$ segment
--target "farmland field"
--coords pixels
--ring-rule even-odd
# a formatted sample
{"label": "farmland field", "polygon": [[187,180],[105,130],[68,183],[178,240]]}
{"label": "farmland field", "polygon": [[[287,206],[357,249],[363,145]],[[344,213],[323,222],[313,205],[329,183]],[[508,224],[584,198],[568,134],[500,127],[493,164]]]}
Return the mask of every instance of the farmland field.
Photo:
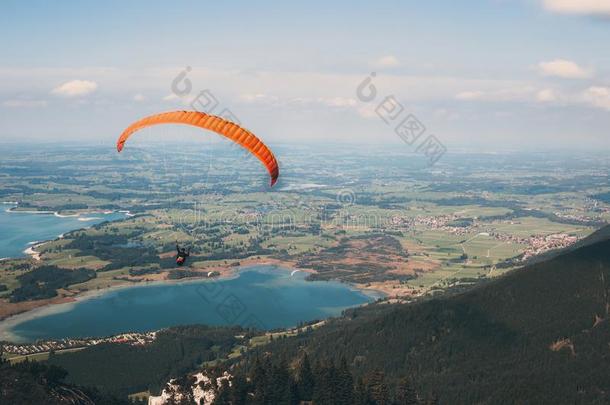
{"label": "farmland field", "polygon": [[[46,160],[37,162],[22,154],[2,153],[2,201],[17,201],[19,210],[57,211],[63,215],[88,213],[95,210],[132,212],[132,217],[71,232],[35,247],[41,260],[26,258],[3,261],[0,274],[1,294],[9,311],[19,311],[23,304],[9,303],[25,274],[43,265],[70,271],[93,271],[96,277],[62,286],[54,294],[60,298],[90,290],[178,277],[202,277],[212,271],[227,275],[240,266],[259,263],[274,263],[311,271],[310,278],[336,279],[399,296],[417,296],[495,277],[539,254],[568,246],[587,235],[610,218],[609,204],[593,197],[609,189],[603,177],[595,177],[582,187],[578,179],[589,172],[585,165],[558,167],[546,164],[536,167],[536,176],[532,176],[532,160],[522,155],[498,159],[492,156],[448,155],[434,167],[427,166],[421,158],[399,150],[380,150],[377,158],[358,150],[336,151],[331,155],[279,148],[285,162],[279,184],[271,190],[263,182],[262,169],[255,161],[236,156],[222,142],[173,151],[171,147],[158,148],[135,143],[130,154],[118,156],[109,150],[91,148],[45,150]],[[176,273],[172,262],[176,243],[191,247],[190,273]],[[553,188],[539,188],[540,183],[553,183]]]}

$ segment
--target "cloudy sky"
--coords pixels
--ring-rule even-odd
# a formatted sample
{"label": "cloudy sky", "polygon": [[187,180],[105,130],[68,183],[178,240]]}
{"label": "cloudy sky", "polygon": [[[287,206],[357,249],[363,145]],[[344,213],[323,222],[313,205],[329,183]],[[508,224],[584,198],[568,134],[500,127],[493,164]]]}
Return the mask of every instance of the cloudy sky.
{"label": "cloudy sky", "polygon": [[[230,111],[242,124],[271,142],[401,143],[392,126],[405,115],[414,114],[436,138],[451,147],[469,149],[610,148],[610,0],[488,0],[374,1],[306,1],[291,5],[278,2],[159,2],[151,1],[60,2],[4,0],[0,5],[0,141],[55,141],[77,139],[99,143],[112,142],[129,123],[139,117],[161,111],[189,108],[194,99],[200,107],[213,96],[214,113]],[[385,122],[377,106],[389,97],[395,97],[397,121]],[[376,96],[370,102],[358,96],[358,87],[373,71]],[[176,78],[182,72],[190,85]]]}

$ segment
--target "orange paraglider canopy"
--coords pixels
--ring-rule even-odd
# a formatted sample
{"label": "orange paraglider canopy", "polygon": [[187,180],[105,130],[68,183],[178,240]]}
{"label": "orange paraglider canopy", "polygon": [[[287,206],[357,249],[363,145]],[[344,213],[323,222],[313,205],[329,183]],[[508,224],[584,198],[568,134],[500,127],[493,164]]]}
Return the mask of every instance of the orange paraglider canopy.
{"label": "orange paraglider canopy", "polygon": [[220,117],[196,111],[174,111],[151,115],[133,123],[123,131],[117,142],[117,151],[121,152],[127,139],[134,133],[139,130],[147,127],[162,124],[182,124],[189,125],[212,131],[229,139],[245,148],[262,162],[268,171],[271,177],[271,187],[275,184],[279,176],[279,167],[276,158],[268,147],[257,137],[251,132],[232,122]]}

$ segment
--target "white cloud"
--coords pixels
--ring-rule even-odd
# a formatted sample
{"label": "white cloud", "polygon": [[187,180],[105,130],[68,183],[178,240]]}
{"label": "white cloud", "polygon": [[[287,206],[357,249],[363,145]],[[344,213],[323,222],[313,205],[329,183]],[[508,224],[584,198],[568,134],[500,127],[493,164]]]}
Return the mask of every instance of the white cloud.
{"label": "white cloud", "polygon": [[337,97],[332,98],[319,98],[317,101],[322,104],[332,107],[336,107],[340,108],[347,107],[354,107],[357,103],[355,99],[351,98]]}
{"label": "white cloud", "polygon": [[53,94],[65,97],[75,97],[88,95],[96,90],[98,86],[96,82],[84,80],[73,80],[64,83],[57,87],[52,90]]}
{"label": "white cloud", "polygon": [[454,98],[461,101],[473,101],[496,102],[529,102],[538,91],[534,86],[524,83],[520,84],[516,84],[506,87],[501,87],[491,88],[484,91],[478,90],[474,90],[462,91],[456,94]]}
{"label": "white cloud", "polygon": [[484,91],[465,91],[457,94],[454,98],[464,101],[489,102],[507,102],[505,101],[524,103],[530,103],[534,101],[547,104],[569,106],[580,106],[585,105],[610,111],[610,87],[594,86],[590,87],[583,91],[565,93],[561,89],[547,88],[538,89],[528,86],[514,88]]}
{"label": "white cloud", "polygon": [[276,96],[263,93],[257,93],[255,94],[241,94],[239,97],[240,100],[247,103],[255,103],[274,104],[278,102],[278,97]]}
{"label": "white cloud", "polygon": [[47,106],[47,102],[43,100],[22,100],[16,99],[14,100],[6,100],[2,102],[2,106],[12,108],[26,108],[45,107]]}
{"label": "white cloud", "polygon": [[143,95],[139,93],[133,96],[133,100],[137,102],[141,102],[146,100],[146,97]]}
{"label": "white cloud", "polygon": [[167,94],[164,98],[163,96],[163,101],[174,101],[179,99],[180,97],[173,93],[168,95]]}
{"label": "white cloud", "polygon": [[379,117],[378,113],[375,110],[375,106],[370,104],[363,104],[365,105],[358,106],[356,110],[359,116],[366,119],[378,119]]}
{"label": "white cloud", "polygon": [[182,96],[172,93],[167,95],[162,98],[163,101],[182,106],[190,107],[190,109],[200,109],[203,107],[200,105],[195,105],[197,102],[197,92],[195,95],[187,94]]}
{"label": "white cloud", "polygon": [[354,98],[344,97],[319,97],[315,98],[309,97],[281,97],[262,93],[256,94],[243,94],[239,95],[239,100],[246,103],[254,103],[267,104],[275,106],[284,106],[295,105],[306,106],[321,105],[327,107],[343,108],[354,107],[356,106],[357,102]]}
{"label": "white cloud", "polygon": [[565,14],[592,15],[610,16],[610,0],[544,0],[544,5],[546,9],[555,12]]}
{"label": "white cloud", "polygon": [[[0,66],[0,94],[19,94],[23,92],[45,92],[59,83],[64,83],[75,77],[86,77],[97,83],[103,83],[104,94],[123,98],[125,94],[163,94],[159,98],[167,102],[188,102],[210,83],[214,83],[213,92],[222,91],[222,103],[230,107],[232,103],[257,99],[257,95],[272,95],[280,100],[285,100],[287,105],[312,103],[321,98],[330,100],[339,97],[346,99],[356,97],[356,89],[366,76],[361,74],[318,72],[268,71],[263,70],[247,71],[236,71],[229,69],[217,69],[193,68],[188,77],[193,86],[191,93],[182,100],[174,94],[165,93],[178,72],[182,71],[185,67],[178,66],[174,68],[165,67],[161,68],[135,69],[127,68],[89,68],[80,70],[48,68],[24,69],[5,69]],[[439,75],[415,75],[399,74],[387,75],[379,73],[372,82],[378,91],[379,103],[385,95],[394,94],[401,100],[408,101],[446,100],[465,90],[475,89],[487,93],[509,88],[517,88],[528,83],[518,80],[487,78],[481,79]],[[264,105],[262,100],[258,97],[258,105]],[[23,83],[28,83],[25,89]]]}
{"label": "white cloud", "polygon": [[536,95],[536,100],[540,102],[553,102],[558,101],[560,97],[558,93],[553,89],[547,88],[548,89],[543,89],[537,92]]}
{"label": "white cloud", "polygon": [[560,59],[538,63],[538,69],[540,73],[545,76],[550,76],[573,79],[582,78],[586,78],[591,76],[591,71],[580,66],[572,61]]}
{"label": "white cloud", "polygon": [[523,85],[519,86],[514,86],[503,88],[492,89],[485,91],[464,91],[457,94],[455,98],[459,100],[471,101],[471,100],[494,101],[492,102],[501,101],[524,101],[529,100],[531,95],[534,91],[533,87],[528,85]]}
{"label": "white cloud", "polygon": [[484,98],[485,94],[484,92],[480,91],[465,91],[458,93],[455,97],[456,99],[461,100],[478,100]]}
{"label": "white cloud", "polygon": [[435,110],[434,109],[434,113],[435,117],[445,120],[451,121],[460,119],[461,115],[457,112],[449,110],[445,108],[440,108]]}
{"label": "white cloud", "polygon": [[374,66],[379,67],[396,67],[400,65],[400,63],[396,57],[392,55],[388,55],[380,58],[376,61],[375,60]]}
{"label": "white cloud", "polygon": [[584,101],[592,106],[610,111],[610,87],[592,86],[583,92],[582,96]]}

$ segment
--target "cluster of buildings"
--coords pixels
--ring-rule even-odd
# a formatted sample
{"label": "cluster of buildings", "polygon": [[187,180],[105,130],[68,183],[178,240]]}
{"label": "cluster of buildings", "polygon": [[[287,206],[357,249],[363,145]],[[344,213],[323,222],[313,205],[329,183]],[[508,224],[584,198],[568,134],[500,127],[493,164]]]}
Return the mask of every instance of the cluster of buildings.
{"label": "cluster of buildings", "polygon": [[527,246],[522,259],[524,261],[533,256],[535,256],[550,250],[561,249],[568,247],[578,241],[578,237],[569,235],[564,233],[554,234],[543,236],[533,236],[527,239]]}
{"label": "cluster of buildings", "polygon": [[610,212],[610,207],[608,207],[608,204],[602,202],[596,199],[585,197],[584,202],[583,210],[586,211],[596,212],[601,213],[605,213]]}
{"label": "cluster of buildings", "polygon": [[559,212],[555,212],[554,215],[559,218],[564,219],[565,219],[577,222],[585,223],[598,220],[601,220],[601,216],[598,216],[594,218],[591,217],[583,214],[567,214]]}
{"label": "cluster of buildings", "polygon": [[464,218],[454,214],[444,214],[446,215],[430,216],[422,216],[410,217],[396,216],[392,217],[390,223],[395,226],[410,228],[418,227],[419,226],[431,230],[441,230],[454,235],[466,235],[471,233],[474,225],[464,226],[455,226],[449,225],[453,222]]}
{"label": "cluster of buildings", "polygon": [[[501,233],[490,229],[481,234],[492,237],[499,241],[510,243],[521,244],[526,246],[523,257],[523,260],[550,250],[565,248],[577,242],[579,238],[565,233],[561,233],[546,235],[535,235],[523,237],[506,233]],[[445,214],[447,215],[431,216],[403,217],[399,216],[392,217],[391,224],[400,227],[412,228],[420,226],[430,230],[440,230],[453,235],[471,235],[477,229],[485,228],[482,224],[475,221],[471,224],[463,226],[455,226],[451,225],[454,221],[458,221],[462,218],[454,214]]]}
{"label": "cluster of buildings", "polygon": [[544,235],[535,235],[527,237],[521,237],[514,235],[494,232],[490,232],[489,235],[500,241],[518,244],[522,244],[527,246],[523,254],[522,260],[526,260],[531,257],[535,256],[550,250],[560,249],[568,247],[578,241],[579,237],[563,233]]}
{"label": "cluster of buildings", "polygon": [[53,340],[38,342],[31,344],[0,343],[0,350],[5,353],[19,355],[29,355],[53,351],[91,346],[103,343],[121,343],[133,345],[143,345],[151,343],[155,340],[157,332],[148,332],[146,333],[125,333],[109,337],[99,338],[90,338],[76,339],[70,338],[58,340]]}

